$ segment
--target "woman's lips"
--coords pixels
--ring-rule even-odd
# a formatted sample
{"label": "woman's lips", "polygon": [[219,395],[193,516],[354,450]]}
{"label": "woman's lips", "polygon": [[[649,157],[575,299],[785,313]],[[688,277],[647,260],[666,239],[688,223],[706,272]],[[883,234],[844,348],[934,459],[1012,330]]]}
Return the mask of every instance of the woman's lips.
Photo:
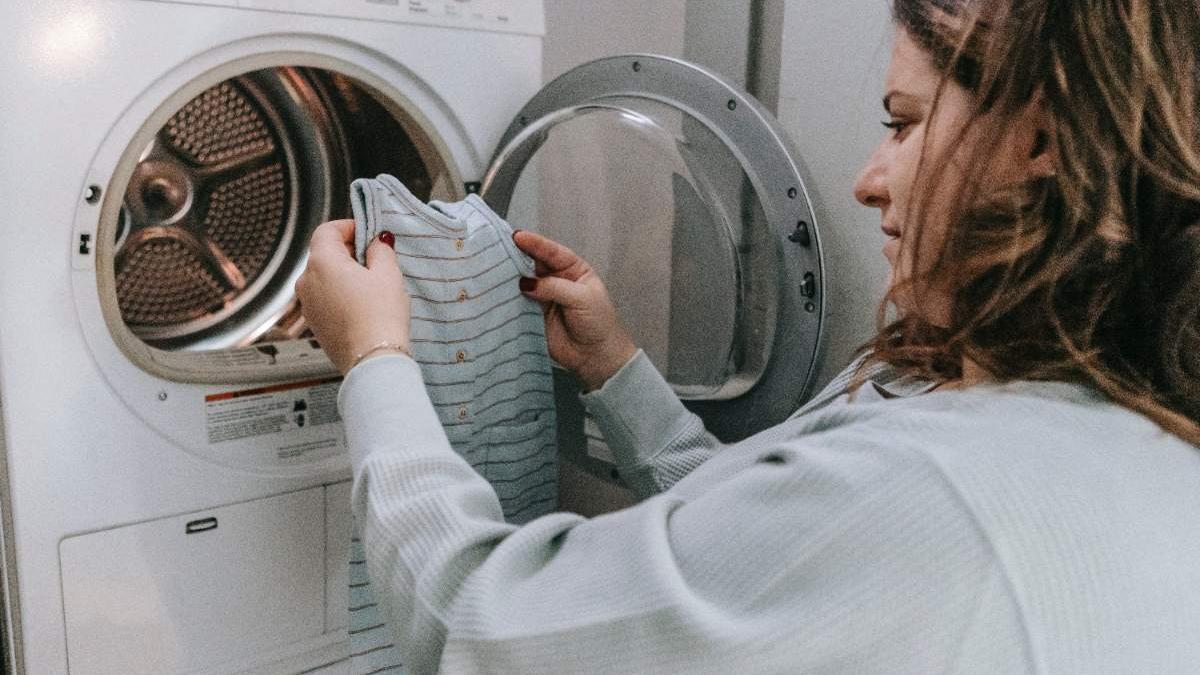
{"label": "woman's lips", "polygon": [[897,237],[893,237],[888,240],[883,247],[883,254],[893,265],[895,264],[900,250],[900,239]]}
{"label": "woman's lips", "polygon": [[892,265],[895,265],[900,249],[900,238],[901,234],[899,229],[888,224],[882,224],[881,229],[885,235],[889,238],[883,248],[883,253]]}

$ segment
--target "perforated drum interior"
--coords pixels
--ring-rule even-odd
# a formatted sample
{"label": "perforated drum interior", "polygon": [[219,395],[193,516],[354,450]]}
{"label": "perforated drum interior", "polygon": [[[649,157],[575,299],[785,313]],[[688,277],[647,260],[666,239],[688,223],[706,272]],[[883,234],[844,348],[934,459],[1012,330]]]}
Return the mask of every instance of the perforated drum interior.
{"label": "perforated drum interior", "polygon": [[306,260],[306,246],[312,229],[323,221],[350,216],[346,197],[351,179],[385,173],[396,175],[421,198],[454,198],[456,190],[430,138],[398,107],[352,77],[316,68],[279,67],[248,72],[205,89],[172,114],[142,151],[126,187],[119,217],[111,230],[116,299],[124,325],[148,345],[169,351],[219,349],[300,337],[306,332],[291,290]]}

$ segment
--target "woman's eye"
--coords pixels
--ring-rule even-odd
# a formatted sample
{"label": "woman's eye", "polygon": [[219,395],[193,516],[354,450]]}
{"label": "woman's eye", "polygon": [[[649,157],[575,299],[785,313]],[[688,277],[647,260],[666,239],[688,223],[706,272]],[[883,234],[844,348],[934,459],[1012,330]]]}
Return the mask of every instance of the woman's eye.
{"label": "woman's eye", "polygon": [[910,124],[909,122],[901,121],[886,121],[882,123],[884,127],[893,131],[893,137],[898,138]]}

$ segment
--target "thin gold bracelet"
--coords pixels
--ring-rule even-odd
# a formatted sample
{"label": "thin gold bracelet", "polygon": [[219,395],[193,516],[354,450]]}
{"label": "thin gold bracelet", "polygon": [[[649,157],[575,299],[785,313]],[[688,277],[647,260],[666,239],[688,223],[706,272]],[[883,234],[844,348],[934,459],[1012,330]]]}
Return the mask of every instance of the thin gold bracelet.
{"label": "thin gold bracelet", "polygon": [[402,343],[389,341],[382,341],[372,346],[355,356],[348,370],[352,369],[369,356],[386,349],[402,353],[410,358],[414,358],[410,348]]}

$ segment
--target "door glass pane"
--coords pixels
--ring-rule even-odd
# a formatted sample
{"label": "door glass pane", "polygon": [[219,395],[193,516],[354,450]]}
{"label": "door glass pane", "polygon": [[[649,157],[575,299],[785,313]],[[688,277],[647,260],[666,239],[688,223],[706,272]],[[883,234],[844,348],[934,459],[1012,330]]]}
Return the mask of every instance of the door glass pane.
{"label": "door glass pane", "polygon": [[543,233],[573,248],[590,262],[605,281],[627,329],[682,396],[690,398],[731,398],[747,391],[758,379],[769,353],[775,292],[766,276],[772,273],[771,246],[761,202],[740,161],[714,132],[684,111],[647,99],[614,99],[564,112],[544,122],[545,128],[528,137],[536,146],[516,181],[507,215],[513,226]]}

